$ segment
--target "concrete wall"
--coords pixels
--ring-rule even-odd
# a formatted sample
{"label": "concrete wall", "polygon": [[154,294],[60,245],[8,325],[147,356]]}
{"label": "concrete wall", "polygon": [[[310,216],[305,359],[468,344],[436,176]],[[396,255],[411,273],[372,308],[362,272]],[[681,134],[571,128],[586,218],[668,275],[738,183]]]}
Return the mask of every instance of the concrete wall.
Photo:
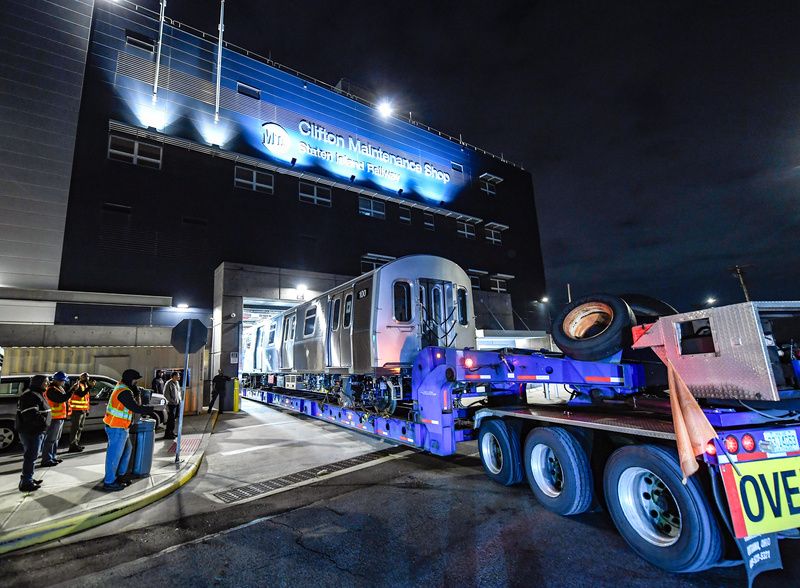
{"label": "concrete wall", "polygon": [[[50,0],[46,2],[32,2],[25,0],[3,0],[0,4],[0,50],[3,54],[0,75],[3,90],[0,94],[0,150],[3,154],[0,167],[0,285],[30,288],[57,288],[59,278],[75,141],[94,0]],[[0,322],[52,323],[55,307],[53,303],[0,301]]]}

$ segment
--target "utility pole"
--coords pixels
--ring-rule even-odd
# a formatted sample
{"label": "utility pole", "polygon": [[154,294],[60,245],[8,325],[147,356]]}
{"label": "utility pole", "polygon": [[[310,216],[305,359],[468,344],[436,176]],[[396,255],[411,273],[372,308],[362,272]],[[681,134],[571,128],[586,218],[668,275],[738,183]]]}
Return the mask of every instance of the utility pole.
{"label": "utility pole", "polygon": [[734,267],[729,269],[733,272],[734,276],[738,278],[741,287],[744,295],[745,301],[750,302],[751,299],[749,293],[745,280],[744,273],[744,267],[750,267],[748,266],[743,266],[735,265]]}

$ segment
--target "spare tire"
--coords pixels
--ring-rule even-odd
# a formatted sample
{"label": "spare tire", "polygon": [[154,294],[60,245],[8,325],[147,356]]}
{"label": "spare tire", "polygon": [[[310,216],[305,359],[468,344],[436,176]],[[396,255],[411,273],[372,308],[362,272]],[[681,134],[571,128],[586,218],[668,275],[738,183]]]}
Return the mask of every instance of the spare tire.
{"label": "spare tire", "polygon": [[660,317],[678,314],[678,310],[671,305],[659,299],[641,294],[630,293],[628,294],[621,294],[620,297],[628,303],[634,313],[638,324],[646,322],[655,322]]}
{"label": "spare tire", "polygon": [[632,345],[631,327],[635,324],[635,317],[629,305],[621,297],[604,294],[595,294],[578,299],[567,305],[556,317],[552,326],[552,335],[554,342],[567,356],[577,360],[594,361],[607,358]]}

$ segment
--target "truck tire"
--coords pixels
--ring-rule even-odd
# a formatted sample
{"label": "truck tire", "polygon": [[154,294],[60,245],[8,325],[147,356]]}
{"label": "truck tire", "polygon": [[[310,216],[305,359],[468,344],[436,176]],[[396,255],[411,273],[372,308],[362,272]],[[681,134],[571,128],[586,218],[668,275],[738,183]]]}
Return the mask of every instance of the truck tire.
{"label": "truck tire", "polygon": [[609,513],[621,535],[638,555],[652,564],[667,571],[680,573],[702,571],[716,564],[722,556],[723,542],[721,531],[713,511],[697,478],[692,476],[684,486],[677,453],[673,450],[654,445],[623,446],[612,454],[604,469],[604,490]]}
{"label": "truck tire", "polygon": [[555,343],[568,357],[578,360],[593,361],[607,358],[630,346],[632,342],[631,328],[635,323],[635,317],[629,305],[621,297],[604,294],[597,294],[578,299],[569,304],[556,316],[552,326],[552,336]]}
{"label": "truck tire", "polygon": [[527,436],[523,452],[523,460],[526,476],[531,489],[539,502],[547,509],[559,515],[573,515],[583,513],[591,507],[593,496],[593,478],[588,458],[583,448],[575,437],[565,429],[560,427],[540,427],[532,430]]}
{"label": "truck tire", "polygon": [[513,422],[508,423],[499,419],[490,419],[482,421],[479,432],[478,443],[480,457],[486,474],[494,481],[506,486],[510,486],[521,482],[523,478],[521,462],[520,433],[520,424]]}

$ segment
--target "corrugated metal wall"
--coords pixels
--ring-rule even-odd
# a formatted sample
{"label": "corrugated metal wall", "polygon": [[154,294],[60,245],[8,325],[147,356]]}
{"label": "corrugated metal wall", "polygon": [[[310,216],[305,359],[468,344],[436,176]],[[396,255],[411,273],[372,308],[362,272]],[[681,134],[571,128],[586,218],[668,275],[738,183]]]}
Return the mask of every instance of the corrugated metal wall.
{"label": "corrugated metal wall", "polygon": [[[155,369],[165,369],[182,368],[184,364],[183,356],[171,347],[163,346],[118,346],[96,347],[5,347],[5,358],[3,366],[3,375],[39,373],[50,374],[60,370],[70,373],[78,373],[85,371],[118,379],[124,369],[133,368],[143,374],[143,385],[149,387]],[[204,368],[207,359],[205,349],[190,356],[189,365],[192,379],[185,407],[185,413],[198,413],[202,407],[205,372]]]}
{"label": "corrugated metal wall", "polygon": [[[0,71],[3,87],[0,97],[0,149],[4,154],[0,164],[0,215],[3,225],[3,245],[0,249],[0,285],[30,288],[57,288],[58,284],[75,140],[94,0],[50,0],[46,2],[3,0],[0,4],[0,45],[3,55]],[[55,304],[28,303],[0,303],[0,318],[5,322],[52,322]]]}

